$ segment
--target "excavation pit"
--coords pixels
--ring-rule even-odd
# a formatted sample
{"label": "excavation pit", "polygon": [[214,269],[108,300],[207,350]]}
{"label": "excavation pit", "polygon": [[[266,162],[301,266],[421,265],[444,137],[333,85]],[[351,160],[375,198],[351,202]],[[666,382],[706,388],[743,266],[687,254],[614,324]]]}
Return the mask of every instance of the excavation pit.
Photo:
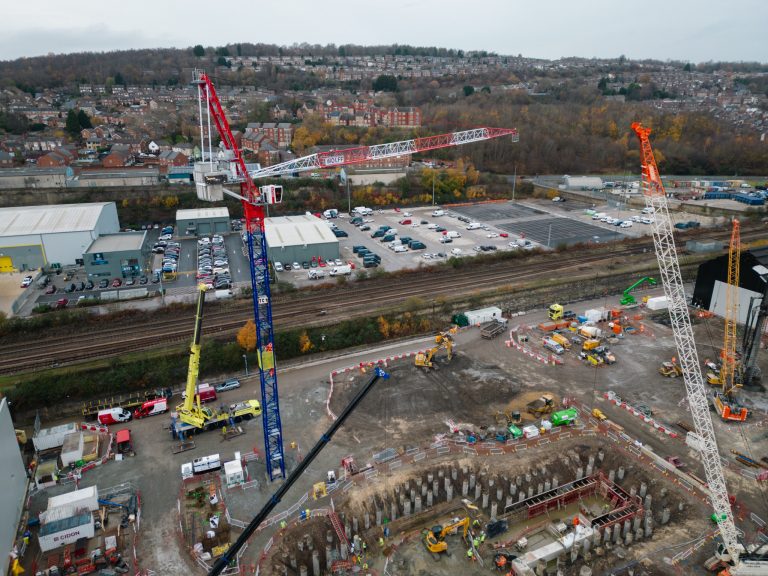
{"label": "excavation pit", "polygon": [[[703,504],[658,473],[641,457],[627,451],[630,445],[619,445],[603,437],[597,429],[573,428],[570,437],[551,438],[549,444],[533,445],[519,452],[498,454],[478,449],[478,455],[464,453],[465,444],[448,442],[424,449],[428,456],[419,461],[404,464],[405,454],[399,456],[401,464],[392,469],[392,461],[351,477],[340,479],[340,488],[314,503],[310,520],[296,520],[278,535],[263,565],[266,574],[301,574],[303,565],[307,574],[350,573],[364,565],[381,571],[385,563],[390,574],[482,574],[492,567],[499,551],[507,553],[521,574],[560,569],[566,574],[578,574],[583,565],[595,570],[608,569],[658,537],[664,538],[674,525],[678,538],[690,515],[701,518]],[[425,548],[424,533],[436,526],[445,526],[469,516],[473,533],[465,543],[460,532],[444,536],[449,551],[436,557]],[[507,525],[500,535],[488,536],[479,546],[477,562],[466,559],[472,540],[502,521]],[[441,447],[450,447],[450,453],[437,453]]]}

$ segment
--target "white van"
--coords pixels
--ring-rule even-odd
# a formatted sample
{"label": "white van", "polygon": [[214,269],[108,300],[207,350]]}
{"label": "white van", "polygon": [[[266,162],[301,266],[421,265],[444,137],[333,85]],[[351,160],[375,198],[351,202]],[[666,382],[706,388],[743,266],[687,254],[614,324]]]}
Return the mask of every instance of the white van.
{"label": "white van", "polygon": [[190,463],[181,464],[181,474],[183,479],[191,478],[195,475],[213,471],[220,470],[222,466],[219,454],[212,454],[214,455],[205,456],[197,458]]}
{"label": "white van", "polygon": [[328,209],[323,212],[323,216],[327,219],[338,218],[339,214],[338,210],[334,209]]}
{"label": "white van", "polygon": [[475,222],[470,222],[466,227],[467,230],[473,230],[482,228],[483,226],[482,224]]}
{"label": "white van", "polygon": [[325,271],[318,269],[310,269],[308,272],[308,279],[312,280],[313,279],[321,279],[325,277]]}
{"label": "white van", "polygon": [[647,208],[643,208],[641,212],[643,214],[652,214],[654,213],[654,209],[651,207],[645,207]]}
{"label": "white van", "polygon": [[461,234],[459,232],[455,231],[448,231],[446,234],[446,236],[453,239],[454,238],[460,238],[461,236]]}
{"label": "white van", "polygon": [[234,295],[232,290],[221,289],[219,290],[215,290],[214,294],[217,299],[228,299],[233,298]]}

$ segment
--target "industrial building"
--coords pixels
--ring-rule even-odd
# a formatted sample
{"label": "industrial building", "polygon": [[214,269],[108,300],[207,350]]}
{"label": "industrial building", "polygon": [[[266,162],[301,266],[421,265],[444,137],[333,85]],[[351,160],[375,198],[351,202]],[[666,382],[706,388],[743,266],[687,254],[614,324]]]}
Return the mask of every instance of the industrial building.
{"label": "industrial building", "polygon": [[97,203],[0,208],[0,272],[9,272],[15,270],[31,270],[54,264],[65,265],[73,265],[80,262],[83,254],[96,238],[104,234],[111,234],[119,232],[119,225],[116,204],[112,202]]}
{"label": "industrial building", "polygon": [[272,262],[309,262],[314,257],[322,257],[325,261],[339,258],[339,243],[338,239],[324,221],[312,215],[293,216],[269,218],[265,219],[265,230],[268,253]]}
{"label": "industrial building", "polygon": [[[725,317],[726,305],[726,287],[728,280],[728,254],[704,262],[699,266],[693,293],[692,304],[708,310],[721,317]],[[741,252],[739,282],[739,310],[738,323],[745,324],[750,311],[755,309],[766,290],[766,282],[761,274],[754,269],[758,264],[768,268],[768,247]]]}
{"label": "industrial building", "polygon": [[18,189],[41,188],[64,188],[74,177],[74,173],[72,167],[65,167],[41,168],[28,168],[28,167],[4,169],[0,172],[0,189]]}
{"label": "industrial building", "polygon": [[[0,494],[0,509],[2,513],[2,520],[0,524],[0,554],[4,559],[8,559],[14,547],[18,524],[22,514],[27,486],[27,476],[15,432],[7,400],[3,398],[0,402],[0,461],[2,465],[0,475],[0,485],[4,486]],[[6,560],[0,569],[0,573],[4,573]]]}
{"label": "industrial building", "polygon": [[144,274],[149,260],[150,252],[146,231],[102,235],[94,241],[83,255],[84,266],[89,279],[98,280],[105,278],[131,278]]}
{"label": "industrial building", "polygon": [[176,217],[177,230],[179,235],[205,236],[216,233],[220,234],[230,232],[230,221],[229,212],[226,207],[216,207],[214,208],[207,208],[185,209],[177,210]]}

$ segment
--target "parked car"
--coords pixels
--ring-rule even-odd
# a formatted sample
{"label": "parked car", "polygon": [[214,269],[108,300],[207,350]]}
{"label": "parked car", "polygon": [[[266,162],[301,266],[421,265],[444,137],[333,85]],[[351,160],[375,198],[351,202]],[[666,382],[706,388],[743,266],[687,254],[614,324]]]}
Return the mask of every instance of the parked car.
{"label": "parked car", "polygon": [[114,278],[111,284],[111,285],[113,288],[117,288],[121,286],[122,284],[122,280],[118,278]]}
{"label": "parked car", "polygon": [[45,293],[46,294],[52,294],[56,293],[57,290],[55,286],[54,285],[50,285],[46,288]]}
{"label": "parked car", "polygon": [[224,382],[215,386],[215,392],[222,392],[231,390],[236,389],[240,387],[240,382],[236,379],[229,379]]}
{"label": "parked car", "polygon": [[299,270],[301,269],[301,265],[297,262],[293,262],[292,267],[293,270]]}
{"label": "parked car", "polygon": [[87,290],[91,290],[94,288],[94,284],[93,281],[89,280],[85,283],[85,289]]}
{"label": "parked car", "polygon": [[148,283],[148,279],[146,275],[145,277],[144,275],[139,278],[139,284],[141,285],[145,285]]}
{"label": "parked car", "polygon": [[274,268],[276,272],[281,272],[284,270],[283,265],[281,262],[275,262],[274,264]]}
{"label": "parked car", "polygon": [[85,283],[81,281],[76,284],[76,291],[83,291],[85,288]]}
{"label": "parked car", "polygon": [[64,288],[65,292],[70,293],[74,292],[76,288],[76,286],[74,283],[70,283]]}
{"label": "parked car", "polygon": [[58,300],[54,306],[54,309],[62,309],[66,307],[69,301],[67,298],[62,298]]}
{"label": "parked car", "polygon": [[101,289],[107,288],[109,285],[109,280],[105,279],[101,279],[99,282],[98,287]]}
{"label": "parked car", "polygon": [[26,288],[28,287],[32,284],[33,278],[30,274],[22,280],[21,285],[22,288]]}
{"label": "parked car", "polygon": [[125,286],[132,286],[136,284],[136,282],[135,278],[130,278],[125,282]]}

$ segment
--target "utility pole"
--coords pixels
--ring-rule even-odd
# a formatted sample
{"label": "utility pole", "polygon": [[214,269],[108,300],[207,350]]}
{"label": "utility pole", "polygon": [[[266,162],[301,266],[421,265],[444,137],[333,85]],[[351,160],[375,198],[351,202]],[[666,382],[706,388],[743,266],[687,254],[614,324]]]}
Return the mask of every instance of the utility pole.
{"label": "utility pole", "polygon": [[516,166],[515,164],[514,171],[513,181],[512,198],[512,202],[514,203],[515,198],[516,178]]}
{"label": "utility pole", "polygon": [[432,205],[435,206],[435,180],[436,172],[433,168],[432,188]]}

